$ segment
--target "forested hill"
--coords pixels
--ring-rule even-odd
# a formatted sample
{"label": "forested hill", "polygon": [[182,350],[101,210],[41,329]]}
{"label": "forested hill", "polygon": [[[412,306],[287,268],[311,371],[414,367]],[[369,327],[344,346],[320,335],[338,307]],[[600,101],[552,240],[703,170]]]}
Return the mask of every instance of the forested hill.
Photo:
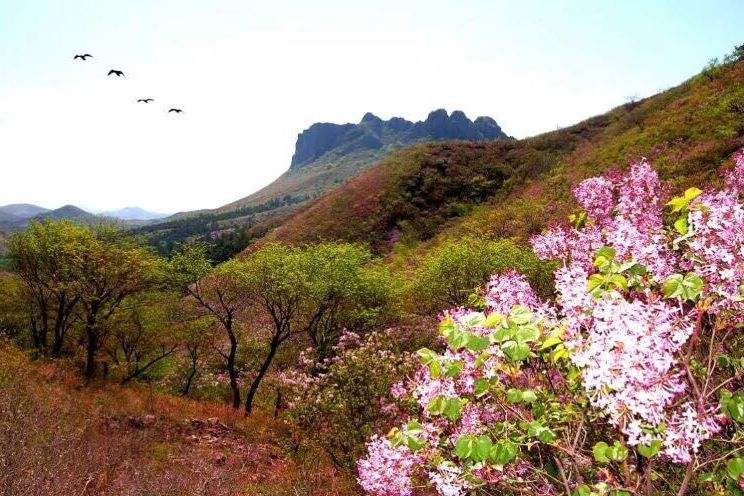
{"label": "forested hill", "polygon": [[701,184],[715,180],[721,167],[728,163],[733,152],[744,145],[744,61],[709,68],[676,87],[646,99],[629,103],[570,127],[522,140],[479,143],[434,143],[399,152],[340,188],[327,194],[268,234],[261,242],[277,241],[300,243],[322,240],[342,240],[369,243],[379,252],[386,252],[398,245],[427,247],[451,235],[475,234],[493,237],[517,237],[523,239],[555,220],[564,219],[574,206],[570,196],[570,187],[584,178],[645,157],[652,161],[665,179],[680,185]]}

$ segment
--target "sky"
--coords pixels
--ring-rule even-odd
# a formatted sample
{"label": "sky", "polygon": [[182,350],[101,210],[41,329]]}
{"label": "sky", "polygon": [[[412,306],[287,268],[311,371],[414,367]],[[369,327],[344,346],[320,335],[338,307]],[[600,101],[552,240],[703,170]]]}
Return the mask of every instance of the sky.
{"label": "sky", "polygon": [[[27,202],[53,209],[71,203],[96,212],[135,205],[164,213],[217,207],[241,198],[270,183],[288,168],[298,133],[315,122],[358,122],[367,110],[383,118],[397,116],[420,121],[433,109],[463,110],[471,119],[484,114],[495,118],[507,133],[521,138],[556,129],[606,111],[634,97],[645,97],[677,84],[699,72],[709,59],[725,54],[744,41],[742,1],[615,1],[379,0],[371,1],[129,0],[0,0],[0,204]],[[90,53],[95,57],[84,62],[72,60],[76,53]],[[110,68],[123,70],[125,78],[106,77]],[[182,115],[165,112],[171,106],[184,109]],[[136,104],[143,97],[155,98],[154,104]]]}

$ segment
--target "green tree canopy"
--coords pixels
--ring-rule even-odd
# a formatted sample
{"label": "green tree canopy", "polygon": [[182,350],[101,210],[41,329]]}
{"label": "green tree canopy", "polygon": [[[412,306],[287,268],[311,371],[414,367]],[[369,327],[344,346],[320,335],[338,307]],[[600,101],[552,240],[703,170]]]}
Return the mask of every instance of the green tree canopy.
{"label": "green tree canopy", "polygon": [[409,294],[409,300],[416,303],[416,310],[427,313],[467,304],[469,296],[479,287],[482,287],[493,274],[509,269],[513,269],[526,275],[538,293],[546,294],[550,292],[552,276],[551,266],[538,260],[531,249],[523,247],[510,240],[492,240],[470,237],[448,240],[428,254],[419,262]]}

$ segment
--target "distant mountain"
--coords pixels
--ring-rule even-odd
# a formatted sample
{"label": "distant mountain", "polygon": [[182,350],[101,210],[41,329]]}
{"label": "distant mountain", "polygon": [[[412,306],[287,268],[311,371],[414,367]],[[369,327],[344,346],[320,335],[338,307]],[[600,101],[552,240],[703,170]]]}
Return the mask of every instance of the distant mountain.
{"label": "distant mountain", "polygon": [[35,216],[28,220],[73,220],[85,223],[96,223],[102,221],[101,217],[98,216],[73,205],[66,205],[57,209],[45,212]]}
{"label": "distant mountain", "polygon": [[425,121],[413,122],[397,117],[385,121],[371,113],[366,113],[359,124],[347,124],[317,123],[298,135],[295,152],[289,169],[297,169],[312,163],[327,153],[336,152],[342,155],[363,151],[376,151],[391,145],[401,147],[421,142],[455,140],[477,141],[512,140],[491,117],[479,117],[473,122],[461,111],[454,111],[450,116],[445,109],[439,109],[430,113]]}
{"label": "distant mountain", "polygon": [[244,243],[248,238],[256,236],[277,225],[293,213],[321,195],[344,184],[398,150],[426,142],[455,140],[480,142],[498,140],[511,141],[515,139],[506,134],[491,117],[479,117],[472,122],[461,110],[449,114],[443,108],[430,113],[426,120],[415,123],[399,117],[384,120],[371,113],[366,113],[358,124],[315,123],[298,135],[289,170],[268,186],[253,194],[217,209],[180,213],[145,227],[140,230],[165,252],[179,243],[191,239],[225,239],[226,233]]}
{"label": "distant mountain", "polygon": [[[98,216],[72,205],[66,205],[62,207],[54,210],[35,208],[40,209],[40,213],[29,217],[21,217],[16,215],[5,218],[0,217],[0,231],[6,231],[10,232],[27,227],[33,221],[58,220],[72,220],[80,223],[92,225],[107,221],[106,217]],[[31,209],[24,212],[29,213]]]}
{"label": "distant mountain", "polygon": [[167,217],[171,214],[166,214],[147,211],[138,207],[126,207],[121,209],[112,211],[102,212],[99,214],[101,215],[122,220],[142,220],[140,221],[162,219]]}
{"label": "distant mountain", "polygon": [[0,206],[0,214],[8,214],[14,217],[24,219],[33,217],[50,211],[48,209],[30,204],[10,204],[8,205]]}

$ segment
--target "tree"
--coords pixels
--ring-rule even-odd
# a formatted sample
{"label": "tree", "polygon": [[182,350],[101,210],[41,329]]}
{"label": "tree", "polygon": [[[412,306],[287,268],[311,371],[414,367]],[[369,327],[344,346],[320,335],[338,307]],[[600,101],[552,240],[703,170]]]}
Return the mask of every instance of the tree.
{"label": "tree", "polygon": [[25,230],[15,234],[10,243],[10,256],[15,270],[23,282],[30,309],[29,318],[31,336],[34,347],[43,353],[48,351],[50,332],[52,336],[51,352],[52,356],[60,356],[67,336],[75,316],[75,308],[79,301],[79,285],[72,261],[76,258],[83,245],[89,242],[94,236],[89,228],[66,221],[34,222]]}
{"label": "tree", "polygon": [[305,316],[307,331],[316,354],[316,360],[321,363],[327,358],[344,330],[360,333],[366,332],[382,324],[384,320],[394,318],[397,313],[396,282],[385,266],[371,264],[371,253],[366,249],[358,245],[337,243],[324,243],[305,248],[303,255],[307,264],[305,303],[301,306]]}
{"label": "tree", "polygon": [[119,313],[110,320],[111,334],[106,351],[115,365],[122,367],[121,383],[126,383],[143,375],[163,360],[175,353],[180,348],[180,321],[178,296],[166,291],[150,291],[129,298]]}
{"label": "tree", "polygon": [[27,300],[23,295],[24,290],[20,279],[12,274],[0,272],[0,335],[11,337],[19,336],[29,321],[28,316]]}
{"label": "tree", "polygon": [[86,345],[86,358],[85,375],[89,378],[95,377],[97,355],[110,330],[110,322],[128,298],[134,306],[136,302],[134,297],[153,287],[159,281],[161,265],[158,258],[147,248],[143,247],[132,238],[110,227],[98,226],[92,236],[87,236],[77,249],[70,261],[77,287],[79,304],[77,311],[82,324]]}
{"label": "tree", "polygon": [[238,381],[239,373],[236,363],[239,342],[238,338],[237,319],[246,306],[246,301],[242,294],[242,281],[238,276],[239,262],[231,261],[214,268],[207,257],[207,246],[199,243],[185,246],[171,258],[169,267],[170,281],[192,299],[197,318],[212,320],[224,329],[228,344],[227,352],[216,346],[216,348],[225,361],[225,366],[228,373],[232,395],[232,404],[235,409],[241,406],[241,396]]}
{"label": "tree", "polygon": [[281,345],[294,335],[308,335],[319,359],[325,359],[344,328],[365,330],[388,315],[393,307],[393,283],[387,272],[368,265],[372,257],[367,250],[357,245],[338,243],[322,243],[303,247],[292,247],[279,244],[268,245],[250,255],[238,265],[243,291],[255,313],[255,322],[264,324],[269,331],[268,350],[249,388],[246,399],[246,415],[251,413],[256,393]]}
{"label": "tree", "polygon": [[417,310],[428,313],[440,311],[447,308],[465,305],[475,289],[484,285],[493,274],[509,269],[515,269],[529,277],[534,287],[542,293],[548,293],[551,286],[550,275],[550,265],[539,261],[531,250],[520,246],[510,240],[492,240],[470,237],[465,237],[446,241],[427,255],[419,262],[410,291],[410,300],[415,303]]}

